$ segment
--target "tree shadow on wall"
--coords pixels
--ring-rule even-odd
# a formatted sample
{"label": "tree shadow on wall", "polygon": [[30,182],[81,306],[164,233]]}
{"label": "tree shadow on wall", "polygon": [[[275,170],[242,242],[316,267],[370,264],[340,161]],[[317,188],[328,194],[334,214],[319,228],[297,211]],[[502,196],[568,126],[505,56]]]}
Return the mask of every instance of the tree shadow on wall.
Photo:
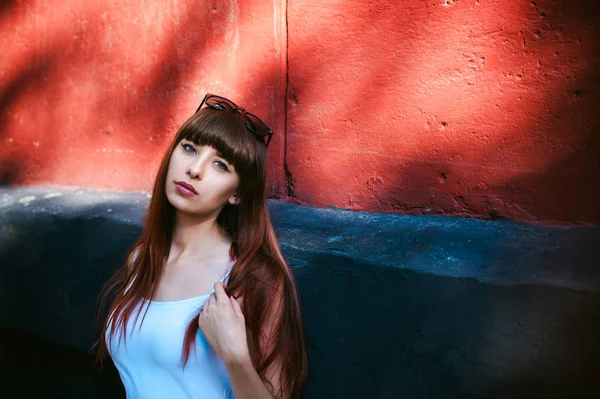
{"label": "tree shadow on wall", "polygon": [[[600,196],[592,182],[600,180],[600,117],[595,108],[600,101],[600,82],[598,78],[600,47],[597,18],[600,13],[597,3],[587,0],[580,0],[561,5],[550,3],[547,7],[554,7],[553,11],[544,10],[544,4],[532,5],[535,14],[546,24],[550,31],[538,30],[537,36],[550,36],[553,30],[574,43],[578,43],[584,38],[590,39],[581,48],[581,58],[571,60],[572,65],[555,65],[556,61],[542,59],[539,75],[546,83],[544,108],[530,117],[527,124],[505,135],[504,141],[498,139],[480,156],[485,166],[485,155],[503,147],[510,147],[513,140],[517,142],[521,136],[536,130],[540,140],[528,141],[529,146],[536,149],[534,156],[540,160],[549,161],[544,169],[517,173],[501,182],[490,184],[483,190],[473,187],[470,192],[486,201],[487,215],[480,215],[491,219],[508,218],[537,223],[566,225],[581,224],[600,225]],[[487,193],[505,193],[508,198],[514,195],[519,199],[519,203],[512,203],[497,200]],[[538,43],[542,49],[555,43],[547,39]],[[541,131],[538,126],[543,122],[552,129]],[[466,195],[463,199],[467,208],[471,205]],[[561,79],[555,75],[562,71]],[[536,78],[526,76],[523,80]],[[555,215],[552,219],[544,215]],[[563,57],[556,52],[555,57]],[[578,267],[575,263],[568,267]]]}
{"label": "tree shadow on wall", "polygon": [[[43,61],[39,61],[27,66],[11,81],[4,87],[0,87],[0,142],[3,142],[2,146],[6,148],[13,143],[20,139],[14,136],[9,136],[10,131],[5,127],[11,122],[17,124],[21,124],[28,123],[27,117],[11,113],[11,106],[19,101],[25,93],[42,88],[47,87],[45,83],[46,77],[54,72],[54,68],[56,64],[56,59],[52,54],[44,57]],[[26,172],[24,169],[28,166],[23,163],[23,154],[19,153],[8,153],[8,156],[3,156],[0,160],[0,185],[10,185],[14,183],[23,181],[26,177]],[[32,104],[31,113],[49,113],[49,110],[40,104]],[[52,150],[52,145],[48,140],[53,135],[49,134],[44,134],[46,141],[44,146],[51,154]],[[25,146],[31,148],[32,144]]]}
{"label": "tree shadow on wall", "polygon": [[[116,60],[123,59],[124,54],[111,53],[112,45],[107,44],[115,31],[104,18],[114,10],[103,9],[103,4],[74,3],[60,6],[73,8],[62,25],[53,27],[60,33],[37,42],[37,52],[25,58],[16,57],[0,85],[0,137],[4,151],[0,152],[0,184],[8,185],[25,181],[53,181],[51,172],[44,174],[39,170],[54,170],[68,157],[70,162],[74,156],[63,154],[74,145],[80,156],[87,159],[94,155],[92,146],[109,147],[134,148],[138,153],[162,151],[181,123],[173,118],[183,99],[193,104],[189,111],[190,116],[201,98],[190,99],[195,91],[183,86],[195,71],[208,68],[204,63],[205,55],[213,51],[212,46],[223,44],[222,31],[231,25],[229,6],[205,8],[200,13],[196,4],[189,2],[175,11],[177,18],[170,21],[161,40],[148,35],[153,59],[147,71],[128,79],[130,70],[108,70],[106,63],[94,61],[90,54],[102,54]],[[92,86],[100,88],[85,103],[74,106],[72,97]],[[4,2],[1,8],[6,16],[10,10],[29,7],[26,3]],[[116,87],[129,86],[128,91],[115,100]],[[37,131],[22,127],[28,123],[35,123]],[[126,127],[128,134],[116,130],[112,125]],[[78,129],[72,127],[71,118],[78,120]],[[6,19],[1,22],[6,26],[16,21]],[[38,126],[43,126],[49,131],[40,132]],[[111,140],[110,145],[102,145],[103,140]],[[122,20],[123,25],[132,24],[129,20]],[[212,82],[197,82],[209,86]],[[89,113],[90,117],[76,118]],[[136,69],[140,66],[127,66]]]}
{"label": "tree shadow on wall", "polygon": [[0,19],[6,13],[8,13],[15,4],[16,2],[16,0],[0,0]]}
{"label": "tree shadow on wall", "polygon": [[[497,188],[527,194],[521,206],[532,214],[538,212],[543,215],[552,214],[558,215],[554,220],[547,220],[534,216],[533,221],[549,224],[571,225],[575,224],[600,225],[600,196],[594,183],[600,181],[600,117],[595,110],[595,104],[600,103],[600,85],[597,80],[600,64],[596,65],[560,93],[556,93],[556,97],[567,98],[559,103],[549,113],[552,118],[556,118],[557,132],[565,136],[577,136],[577,140],[571,140],[564,146],[550,149],[548,156],[557,159],[543,171],[536,173],[525,173],[508,180]],[[572,125],[571,115],[579,115],[580,127],[574,132],[577,127]],[[557,157],[555,151],[566,154]],[[578,87],[589,89],[579,91]]]}
{"label": "tree shadow on wall", "polygon": [[[339,64],[329,63],[321,69],[302,67],[304,56],[325,44],[304,42],[292,46],[289,106],[290,155],[294,163],[290,169],[293,176],[297,169],[311,169],[312,174],[304,172],[297,183],[303,189],[300,200],[326,207],[329,197],[335,197],[335,205],[352,209],[393,213],[455,215],[485,219],[508,218],[524,222],[568,223],[600,223],[600,200],[591,181],[599,180],[598,163],[600,122],[595,108],[600,90],[597,77],[599,50],[596,32],[597,5],[589,0],[581,0],[567,5],[548,4],[555,8],[551,14],[535,3],[522,7],[527,9],[525,24],[533,37],[541,35],[541,40],[528,42],[529,48],[538,49],[542,65],[540,75],[510,76],[521,79],[518,88],[512,87],[515,98],[499,97],[505,106],[517,111],[516,94],[527,98],[528,80],[546,80],[547,84],[537,89],[546,99],[539,104],[523,104],[522,115],[529,115],[527,123],[520,126],[515,124],[501,132],[504,121],[492,129],[485,117],[489,104],[474,102],[473,113],[480,109],[477,126],[467,121],[460,125],[452,124],[452,115],[431,116],[439,126],[423,127],[422,138],[440,137],[439,142],[426,146],[400,160],[393,155],[393,147],[403,146],[402,132],[397,132],[394,140],[380,141],[383,124],[370,131],[363,124],[361,132],[352,132],[356,120],[389,109],[395,111],[382,117],[407,121],[409,112],[391,105],[403,94],[387,90],[394,85],[415,91],[421,82],[406,81],[411,72],[404,64],[411,57],[418,59],[431,43],[397,35],[397,43],[415,42],[414,52],[394,53],[387,59],[361,64],[355,60],[357,51],[367,57],[367,49],[357,46],[345,49],[338,41],[334,50],[342,54]],[[589,50],[589,59],[584,69],[564,45],[565,57],[571,57],[572,69],[548,58],[556,43],[546,31],[537,32],[535,28],[544,19],[548,25],[557,25],[551,33],[574,42],[581,39]],[[328,93],[325,100],[312,94],[322,89],[321,71],[345,67],[346,60],[361,67],[359,82],[349,81],[343,93]],[[306,118],[333,118],[326,113],[332,110],[337,122],[324,127],[315,122],[311,127],[322,130],[324,139],[316,134],[306,135],[296,127],[307,125]],[[398,16],[383,9],[377,26],[391,39],[398,30]],[[349,197],[346,204],[341,204],[345,187],[335,186],[337,176],[346,180],[359,201]],[[480,129],[485,130],[494,138],[484,142],[473,140],[469,134]],[[351,40],[366,44],[373,30],[366,29]],[[364,6],[349,9],[347,19],[360,19],[352,14],[358,10],[373,11],[360,3]],[[418,28],[432,31],[452,28],[439,21],[439,27],[424,26]],[[458,91],[449,101],[460,104],[468,100]],[[369,170],[385,171],[385,179],[375,175],[367,179]],[[323,174],[332,173],[335,191],[328,187],[329,180]],[[294,143],[308,146],[304,151],[292,148]],[[451,82],[466,76],[450,75],[446,78]],[[581,28],[575,34],[567,29],[575,25]],[[538,127],[543,119],[551,131]],[[434,76],[434,82],[444,81],[445,76]],[[325,155],[313,156],[312,151],[325,151]],[[485,98],[484,94],[472,93],[474,98]],[[510,119],[510,115],[497,115],[498,119]],[[333,125],[344,132],[330,132]],[[556,215],[553,220],[538,215]],[[586,117],[582,120],[570,116],[574,114]],[[543,154],[544,146],[554,154]],[[448,89],[438,94],[447,96],[451,85]],[[461,161],[466,152],[471,158]],[[460,132],[463,138],[452,140]],[[455,41],[462,44],[463,37],[459,37]]]}

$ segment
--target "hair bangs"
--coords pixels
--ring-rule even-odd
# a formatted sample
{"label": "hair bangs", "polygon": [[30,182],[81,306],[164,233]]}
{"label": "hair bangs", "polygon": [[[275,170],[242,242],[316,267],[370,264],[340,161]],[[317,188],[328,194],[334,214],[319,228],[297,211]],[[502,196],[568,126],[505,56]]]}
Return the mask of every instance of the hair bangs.
{"label": "hair bangs", "polygon": [[185,139],[193,142],[198,145],[205,146],[210,146],[217,150],[229,163],[233,164],[236,169],[239,173],[250,169],[255,160],[260,142],[246,129],[242,114],[233,110],[221,111],[208,108],[203,108],[191,117],[186,122],[182,127],[179,136],[179,140]]}

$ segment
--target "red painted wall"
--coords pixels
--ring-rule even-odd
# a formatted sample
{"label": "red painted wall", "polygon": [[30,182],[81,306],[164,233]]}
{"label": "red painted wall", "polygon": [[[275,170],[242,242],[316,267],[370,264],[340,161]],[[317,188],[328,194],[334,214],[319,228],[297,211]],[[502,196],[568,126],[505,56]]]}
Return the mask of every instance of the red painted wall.
{"label": "red painted wall", "polygon": [[191,114],[206,91],[225,94],[265,118],[277,133],[270,147],[269,195],[310,205],[382,212],[442,214],[486,218],[506,217],[520,221],[556,224],[600,223],[600,196],[595,193],[600,182],[600,54],[597,23],[600,9],[594,0],[557,1],[477,0],[351,1],[325,0],[163,1],[99,0],[89,2],[25,0],[4,2],[0,9],[0,178],[5,184],[56,184],[120,190],[148,190],[164,147],[179,125]]}
{"label": "red painted wall", "polygon": [[244,1],[203,1],[69,0],[59,1],[25,0],[4,3],[0,11],[0,168],[0,180],[12,184],[30,184],[49,183],[118,190],[150,190],[163,151],[179,126],[193,113],[207,91],[228,96],[265,119],[277,134],[268,146],[271,165],[269,177],[271,195],[282,195],[284,191],[283,144],[285,93],[285,17],[278,4],[262,0]]}
{"label": "red painted wall", "polygon": [[553,223],[600,223],[600,136],[600,73],[598,33],[599,9],[596,1],[445,0],[394,1],[390,0],[289,0],[289,73],[287,166],[293,178],[293,195],[303,202],[323,206],[328,204],[349,209],[488,217],[503,216],[522,221]]}

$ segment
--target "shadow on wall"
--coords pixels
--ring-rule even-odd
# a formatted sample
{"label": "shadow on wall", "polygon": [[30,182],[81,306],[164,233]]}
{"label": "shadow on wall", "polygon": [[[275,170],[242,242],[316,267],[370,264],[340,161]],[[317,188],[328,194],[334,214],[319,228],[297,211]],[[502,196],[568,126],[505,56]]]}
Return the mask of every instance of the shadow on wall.
{"label": "shadow on wall", "polygon": [[[125,6],[117,12],[105,2],[88,3],[65,2],[51,11],[33,2],[5,5],[0,30],[16,41],[15,25],[23,36],[46,35],[45,39],[17,46],[13,43],[5,43],[11,61],[0,78],[0,175],[2,184],[48,183],[89,186],[92,175],[95,187],[123,189],[127,184],[139,185],[135,189],[149,189],[163,150],[183,121],[175,118],[190,116],[206,91],[229,92],[249,78],[253,84],[244,86],[242,92],[248,102],[266,85],[277,86],[279,70],[261,69],[259,75],[241,73],[232,63],[239,28],[233,24],[248,25],[254,14],[251,8],[258,4],[245,3],[243,9],[234,4],[215,3],[212,7],[198,8],[196,2],[155,2],[139,10]],[[104,174],[94,174],[99,165],[104,165]],[[271,108],[267,119],[279,118]],[[155,29],[146,27],[153,22]]]}
{"label": "shadow on wall", "polygon": [[[10,136],[10,130],[5,127],[10,123],[16,123],[23,124],[29,122],[27,117],[10,113],[11,106],[19,101],[20,97],[27,93],[34,93],[48,88],[45,82],[47,76],[52,73],[57,61],[58,53],[53,53],[46,55],[40,56],[40,61],[20,71],[16,77],[1,89],[0,94],[0,141],[5,143],[1,146],[6,148],[19,138]],[[0,185],[9,185],[27,180],[27,170],[32,167],[24,162],[23,154],[9,153],[0,157]],[[52,126],[48,110],[41,106],[36,108],[39,104],[32,104],[31,113],[39,114],[48,121],[48,126]],[[54,149],[52,142],[52,134],[44,135],[44,143],[47,151],[51,156]],[[38,141],[29,143],[29,146],[35,146]]]}
{"label": "shadow on wall", "polygon": [[[430,192],[423,190],[423,162],[412,163],[399,170],[396,189],[381,193],[374,193],[378,201],[388,207],[400,206],[402,211],[420,214],[428,213],[445,214],[491,220],[506,219],[549,225],[600,225],[600,199],[594,183],[600,180],[600,115],[595,112],[593,104],[600,103],[600,86],[596,81],[598,69],[597,65],[573,80],[568,88],[556,88],[553,95],[555,100],[541,118],[555,125],[555,130],[535,133],[547,137],[553,135],[556,143],[541,156],[547,156],[548,164],[542,168],[525,169],[515,165],[512,175],[496,183],[487,183],[486,173],[494,174],[496,157],[505,150],[519,151],[521,133],[535,129],[539,121],[532,120],[505,137],[488,143],[489,148],[474,165],[449,162],[445,165],[432,162],[427,165],[435,170],[435,174],[429,175]],[[460,172],[471,168],[480,183],[466,186]],[[440,198],[436,186],[452,186],[451,191],[445,199]],[[454,159],[461,150],[438,151],[443,158]],[[407,192],[409,208],[402,208],[405,204],[393,202],[401,194]],[[573,133],[573,121],[579,119],[582,129]],[[532,151],[536,151],[535,143],[531,142]],[[410,193],[415,186],[419,193]],[[490,159],[489,165],[484,162],[486,157]],[[576,88],[589,88],[582,91]],[[418,201],[410,203],[415,197]]]}
{"label": "shadow on wall", "polygon": [[1,0],[0,3],[0,18],[2,18],[5,13],[9,12],[16,2],[15,0]]}
{"label": "shadow on wall", "polygon": [[[528,28],[532,33],[533,46],[529,43],[524,46],[527,52],[537,52],[539,59],[535,75],[523,78],[543,84],[545,96],[540,104],[537,114],[530,115],[522,126],[515,126],[514,131],[496,143],[484,157],[493,157],[494,150],[520,148],[519,138],[530,132],[536,132],[526,143],[531,150],[532,157],[545,162],[546,167],[526,169],[519,172],[496,185],[475,188],[476,192],[499,191],[509,194],[518,193],[520,202],[507,203],[496,197],[482,195],[491,219],[504,217],[536,223],[565,225],[584,224],[600,225],[600,198],[593,183],[600,180],[600,115],[595,109],[600,100],[600,82],[598,74],[600,66],[600,37],[597,23],[600,9],[597,3],[589,0],[580,0],[568,3],[544,2],[545,8],[532,2],[531,17]],[[470,193],[463,198],[465,206],[475,206],[471,199],[479,197]]]}
{"label": "shadow on wall", "polygon": [[[340,10],[333,5],[312,25],[302,8],[292,9],[290,19],[290,90],[288,124],[288,165],[294,179],[293,193],[300,201],[314,205],[394,213],[432,213],[491,219],[508,218],[520,221],[553,224],[600,224],[598,196],[590,182],[599,179],[598,161],[600,120],[595,108],[600,90],[597,77],[598,47],[595,19],[597,4],[586,0],[566,4],[550,1],[522,4],[515,2],[490,3],[452,2],[445,7],[423,2],[412,3],[406,10],[372,8],[369,1],[355,1],[356,7]],[[339,33],[330,26],[342,20],[373,21],[377,18],[377,24],[367,30],[364,23],[351,25],[356,34]],[[491,19],[502,10],[502,18]]]}
{"label": "shadow on wall", "polygon": [[[22,150],[9,153],[8,162],[4,156],[2,161],[10,163],[12,172],[5,172],[2,180],[4,184],[27,181],[33,175],[39,175],[39,170],[53,165],[74,139],[81,146],[85,146],[85,142],[102,141],[98,133],[110,135],[115,133],[112,128],[99,126],[104,122],[101,117],[93,118],[80,117],[79,125],[70,129],[70,119],[85,114],[101,115],[105,118],[126,119],[129,126],[145,128],[150,132],[166,129],[166,120],[173,112],[172,94],[178,89],[188,63],[187,59],[196,57],[192,49],[202,54],[205,33],[190,28],[204,25],[197,23],[202,14],[189,12],[189,16],[166,37],[156,54],[160,55],[146,75],[148,80],[140,82],[139,87],[132,87],[125,102],[121,102],[115,107],[115,86],[121,83],[130,84],[124,71],[105,70],[102,65],[95,70],[97,76],[91,77],[84,72],[94,66],[89,64],[91,54],[108,53],[102,30],[91,32],[82,26],[87,25],[87,18],[95,20],[101,27],[99,10],[91,6],[70,14],[74,16],[68,20],[63,31],[59,30],[57,35],[46,37],[50,41],[41,49],[44,53],[37,53],[25,48],[23,52],[29,54],[21,60],[17,74],[11,81],[1,85],[0,100],[0,133],[6,136],[14,130],[14,125],[28,123],[52,127],[52,131],[39,135],[27,129],[20,129],[19,133],[41,139],[36,144],[44,150],[44,156],[35,159],[34,166],[23,154],[31,155],[32,142],[19,143]],[[69,94],[82,91],[72,85],[75,78],[75,85],[90,85],[103,88],[91,103],[82,101],[79,109],[71,104],[74,96]],[[21,101],[29,101],[32,106],[27,108],[26,115],[17,115],[10,109]],[[13,19],[17,19],[29,5],[21,5]],[[21,137],[8,137],[9,143],[17,144]],[[52,26],[52,15],[46,14],[46,25]],[[47,181],[52,181],[52,173],[42,174]],[[181,32],[193,30],[199,35],[186,35]],[[120,58],[125,55],[111,53],[111,57]],[[60,109],[65,104],[76,109]],[[22,160],[21,169],[14,170],[19,167],[17,159]],[[62,8],[75,7],[75,4],[68,4]],[[174,40],[183,36],[187,40]],[[102,79],[109,75],[108,83]],[[73,137],[73,130],[80,137]],[[89,37],[92,32],[97,37]],[[5,18],[6,23],[12,22]],[[39,101],[32,101],[34,97]]]}

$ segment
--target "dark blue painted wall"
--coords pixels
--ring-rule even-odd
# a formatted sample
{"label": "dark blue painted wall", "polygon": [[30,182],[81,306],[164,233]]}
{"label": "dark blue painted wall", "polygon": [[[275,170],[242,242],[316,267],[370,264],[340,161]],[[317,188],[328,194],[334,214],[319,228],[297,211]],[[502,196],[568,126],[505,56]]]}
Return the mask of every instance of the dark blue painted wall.
{"label": "dark blue painted wall", "polygon": [[[281,245],[297,279],[306,325],[311,375],[306,390],[306,398],[343,398],[596,397],[600,396],[596,381],[600,375],[600,276],[596,273],[600,251],[600,230],[591,228],[556,228],[434,217],[404,217],[307,208],[272,202],[271,212]],[[39,397],[41,391],[62,397],[106,397],[107,393],[123,395],[117,375],[110,367],[100,374],[84,354],[98,336],[94,324],[94,305],[99,290],[139,234],[141,216],[147,199],[136,195],[60,190],[61,195],[44,198],[55,189],[0,189],[0,357],[4,387],[20,388],[22,397]],[[36,375],[37,384],[21,384]]]}

